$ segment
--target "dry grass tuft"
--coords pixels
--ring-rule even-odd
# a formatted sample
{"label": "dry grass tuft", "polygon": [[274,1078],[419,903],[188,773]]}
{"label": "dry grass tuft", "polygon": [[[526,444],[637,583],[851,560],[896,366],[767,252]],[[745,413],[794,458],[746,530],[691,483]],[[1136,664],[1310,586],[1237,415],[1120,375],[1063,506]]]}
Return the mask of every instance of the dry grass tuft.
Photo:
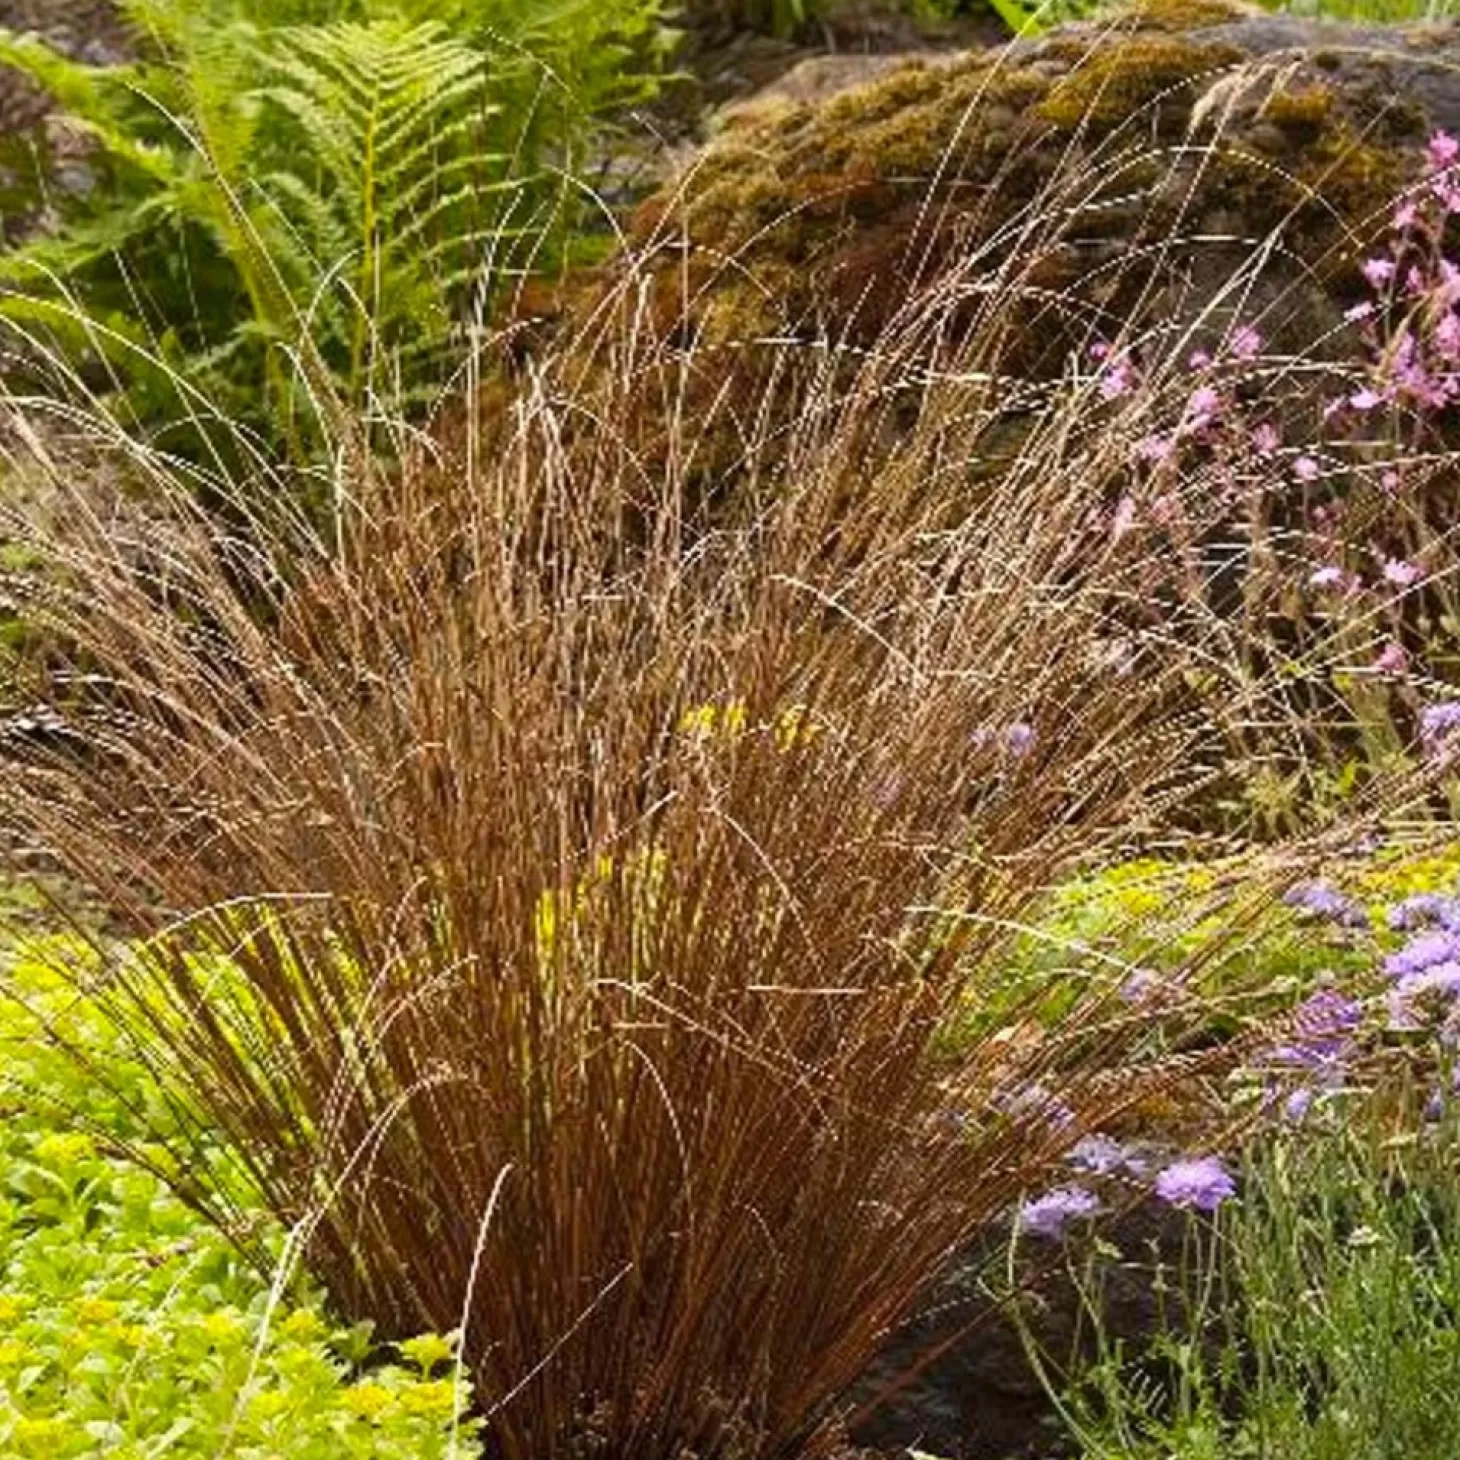
{"label": "dry grass tuft", "polygon": [[[973,345],[927,351],[957,294],[931,294],[854,371],[783,361],[808,403],[786,436],[737,402],[741,487],[711,510],[686,507],[697,445],[724,424],[680,411],[694,361],[654,342],[632,281],[596,325],[607,365],[585,395],[549,360],[535,367],[504,428],[448,464],[402,434],[390,462],[341,451],[332,542],[290,520],[202,513],[178,469],[132,445],[117,470],[149,487],[149,516],[110,510],[37,445],[30,470],[50,473],[48,517],[9,524],[38,565],[12,585],[56,650],[46,693],[70,727],[10,766],[0,796],[9,823],[102,895],[146,949],[114,964],[108,996],[185,1112],[168,1137],[192,1196],[228,1217],[202,1153],[218,1131],[347,1316],[374,1318],[387,1334],[460,1327],[493,1455],[508,1460],[764,1457],[825,1453],[836,1441],[839,1397],[961,1243],[1040,1182],[1072,1141],[1181,1073],[1098,974],[1065,975],[1072,1012],[1051,1026],[1021,1007],[966,1047],[938,1039],[954,1008],[997,997],[1000,948],[1052,880],[1119,850],[1189,785],[1200,725],[1182,671],[1206,651],[1202,618],[1150,615],[1152,581],[1200,571],[1201,505],[1190,504],[1185,545],[1141,527],[1113,535],[1105,517],[1135,429],[1081,385],[1023,435],[1017,460],[993,479],[977,466],[1004,387]],[[665,451],[647,468],[619,432],[624,401],[642,411],[648,381],[663,408]]]}

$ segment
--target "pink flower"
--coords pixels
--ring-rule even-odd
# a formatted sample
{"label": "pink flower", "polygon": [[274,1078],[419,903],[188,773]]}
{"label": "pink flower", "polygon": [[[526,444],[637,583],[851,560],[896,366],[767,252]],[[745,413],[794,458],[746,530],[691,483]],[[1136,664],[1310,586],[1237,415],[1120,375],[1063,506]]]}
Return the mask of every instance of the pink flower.
{"label": "pink flower", "polygon": [[1212,358],[1209,352],[1203,349],[1198,349],[1191,354],[1188,359],[1188,366],[1193,370],[1206,369],[1212,362]]}
{"label": "pink flower", "polygon": [[1345,578],[1344,570],[1340,567],[1335,565],[1326,565],[1314,571],[1308,580],[1310,585],[1317,588],[1332,588],[1341,586]]}
{"label": "pink flower", "polygon": [[1361,266],[1361,270],[1367,282],[1376,290],[1380,289],[1391,280],[1395,272],[1396,266],[1392,260],[1376,257],[1365,260]]}
{"label": "pink flower", "polygon": [[1171,460],[1175,451],[1175,444],[1170,437],[1157,434],[1149,434],[1138,441],[1135,447],[1136,455],[1143,461],[1154,463],[1161,463]]}
{"label": "pink flower", "polygon": [[1364,301],[1353,306],[1344,313],[1344,319],[1349,322],[1357,322],[1367,318],[1374,312],[1374,304],[1370,301]]}
{"label": "pink flower", "polygon": [[1113,540],[1118,541],[1126,535],[1134,526],[1136,518],[1136,507],[1133,498],[1127,494],[1121,497],[1114,508],[1111,521],[1111,535]]}
{"label": "pink flower", "polygon": [[1089,354],[1092,359],[1096,361],[1102,361],[1110,354],[1110,347],[1106,342],[1098,341],[1089,347]]}
{"label": "pink flower", "polygon": [[1292,471],[1294,476],[1299,482],[1310,483],[1318,479],[1322,472],[1319,462],[1310,455],[1305,454],[1297,456],[1292,464]]}
{"label": "pink flower", "polygon": [[1445,359],[1453,363],[1460,358],[1460,317],[1448,310],[1441,318],[1435,328],[1434,335],[1435,344]]}
{"label": "pink flower", "polygon": [[1263,345],[1262,335],[1252,326],[1241,326],[1230,336],[1229,347],[1231,355],[1237,360],[1249,360],[1259,354]]}
{"label": "pink flower", "polygon": [[1385,492],[1392,493],[1397,491],[1402,483],[1398,472],[1392,469],[1384,472],[1380,478],[1380,486]]}
{"label": "pink flower", "polygon": [[1402,674],[1408,666],[1408,656],[1403,646],[1395,640],[1389,640],[1373,661],[1372,669],[1381,676],[1390,676]]}
{"label": "pink flower", "polygon": [[1399,587],[1408,587],[1419,581],[1423,576],[1422,568],[1413,563],[1402,559],[1389,558],[1384,562],[1383,575],[1386,582]]}
{"label": "pink flower", "polygon": [[1264,421],[1253,429],[1251,435],[1251,443],[1254,450],[1258,455],[1267,456],[1275,453],[1280,444],[1280,436],[1275,426]]}
{"label": "pink flower", "polygon": [[1187,425],[1192,429],[1201,429],[1209,425],[1221,409],[1221,396],[1213,386],[1201,386],[1194,390],[1189,400]]}
{"label": "pink flower", "polygon": [[1443,130],[1437,130],[1430,138],[1427,145],[1427,154],[1430,165],[1437,170],[1449,167],[1460,154],[1460,141]]}
{"label": "pink flower", "polygon": [[1354,409],[1362,412],[1371,410],[1383,404],[1384,400],[1383,396],[1369,387],[1364,387],[1349,396],[1349,405]]}
{"label": "pink flower", "polygon": [[1393,215],[1391,226],[1395,231],[1404,231],[1413,226],[1417,217],[1417,209],[1415,204],[1411,201],[1406,200],[1397,206]]}
{"label": "pink flower", "polygon": [[1099,382],[1100,393],[1105,400],[1115,400],[1129,393],[1133,384],[1133,377],[1129,365],[1119,359],[1102,372]]}

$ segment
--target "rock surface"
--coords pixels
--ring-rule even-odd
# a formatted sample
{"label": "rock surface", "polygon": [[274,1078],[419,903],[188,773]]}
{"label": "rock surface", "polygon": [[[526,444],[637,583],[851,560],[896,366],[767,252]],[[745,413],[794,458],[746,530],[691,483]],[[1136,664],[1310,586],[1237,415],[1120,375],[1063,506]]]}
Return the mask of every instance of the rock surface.
{"label": "rock surface", "polygon": [[[69,56],[91,65],[114,64],[130,55],[130,41],[111,0],[0,0],[0,28],[19,33],[36,32]],[[11,69],[0,67],[0,134],[24,130],[39,123],[49,110],[49,101],[37,87]]]}
{"label": "rock surface", "polygon": [[[926,1316],[898,1335],[867,1375],[854,1398],[865,1403],[886,1386],[891,1395],[853,1429],[853,1439],[886,1452],[910,1447],[947,1460],[1053,1460],[1076,1453],[1028,1356],[1018,1320],[994,1306],[992,1295],[1007,1290],[1007,1232],[999,1231],[968,1254],[929,1303]],[[1105,1254],[1100,1263],[1101,1321],[1106,1337],[1139,1352],[1158,1331],[1162,1320],[1155,1280],[1158,1265],[1165,1268],[1168,1283],[1179,1264],[1187,1218],[1149,1198],[1103,1222],[1099,1232]],[[1075,1351],[1091,1357],[1090,1325],[1070,1272],[1083,1271],[1089,1239],[1079,1238],[1065,1248],[1036,1240],[1023,1243],[1017,1272],[1025,1289],[1020,1300],[1029,1334],[1056,1373]],[[899,1386],[898,1379],[911,1371],[915,1377]]]}
{"label": "rock surface", "polygon": [[988,241],[1030,206],[1070,206],[1072,188],[1081,198],[1054,237],[1042,239],[1041,282],[1057,289],[1083,282],[1095,307],[1119,313],[1120,280],[1097,277],[1104,266],[1155,243],[1168,245],[1161,265],[1168,287],[1206,261],[1208,273],[1231,272],[1219,240],[1246,248],[1272,237],[1272,266],[1342,299],[1353,294],[1355,260],[1394,196],[1415,174],[1425,137],[1435,127],[1460,131],[1460,28],[1375,30],[1257,14],[1223,0],[1153,0],[1115,24],[1067,26],[1041,38],[934,62],[915,60],[828,98],[829,73],[801,97],[784,84],[753,108],[754,121],[732,128],[639,215],[638,242],[651,247],[661,229],[683,230],[706,254],[693,260],[694,327],[710,341],[819,316],[857,317],[868,334],[884,323],[887,305]]}

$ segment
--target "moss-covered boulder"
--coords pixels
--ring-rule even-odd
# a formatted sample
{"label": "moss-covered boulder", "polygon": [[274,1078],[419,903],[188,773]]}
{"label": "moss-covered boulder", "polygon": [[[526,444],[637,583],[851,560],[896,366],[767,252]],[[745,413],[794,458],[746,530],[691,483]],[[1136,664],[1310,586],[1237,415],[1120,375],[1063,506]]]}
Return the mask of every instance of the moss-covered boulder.
{"label": "moss-covered boulder", "polygon": [[[1352,304],[1359,286],[1356,266],[1399,192],[1414,178],[1425,140],[1433,129],[1460,130],[1460,28],[1362,29],[1268,15],[1222,0],[1149,0],[1112,21],[1066,26],[1042,37],[955,58],[914,61],[828,99],[751,108],[639,212],[633,237],[639,249],[666,246],[665,271],[677,281],[660,307],[703,342],[718,343],[814,323],[871,336],[914,289],[976,252],[989,270],[1022,248],[1039,254],[1029,282],[1054,292],[1072,289],[1117,332],[1137,296],[1156,314],[1173,310],[1173,290],[1186,289],[1189,310],[1206,304],[1238,255],[1264,244],[1275,283],[1305,285],[1285,322],[1303,349],[1325,330],[1318,295]],[[1058,226],[1029,227],[1032,212],[1039,211],[1064,214]],[[1149,269],[1131,263],[1154,249]]]}

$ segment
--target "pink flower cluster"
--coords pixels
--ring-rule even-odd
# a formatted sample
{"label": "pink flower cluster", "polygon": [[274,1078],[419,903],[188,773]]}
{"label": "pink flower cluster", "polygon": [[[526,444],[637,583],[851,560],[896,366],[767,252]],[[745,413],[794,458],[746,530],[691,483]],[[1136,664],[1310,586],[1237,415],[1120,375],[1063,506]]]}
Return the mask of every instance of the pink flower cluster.
{"label": "pink flower cluster", "polygon": [[1442,251],[1442,238],[1447,221],[1460,213],[1460,180],[1455,173],[1460,141],[1441,130],[1429,138],[1425,177],[1420,187],[1398,205],[1392,217],[1387,249],[1363,261],[1361,271],[1374,296],[1350,309],[1347,318],[1363,326],[1375,360],[1369,381],[1336,405],[1360,415],[1393,405],[1421,414],[1442,410],[1460,397],[1460,270]]}

